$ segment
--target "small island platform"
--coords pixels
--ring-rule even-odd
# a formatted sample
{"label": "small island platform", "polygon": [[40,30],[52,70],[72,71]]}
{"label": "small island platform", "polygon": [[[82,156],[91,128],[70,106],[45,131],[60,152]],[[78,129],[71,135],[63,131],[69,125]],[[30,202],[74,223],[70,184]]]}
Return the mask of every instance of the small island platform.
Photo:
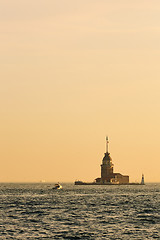
{"label": "small island platform", "polygon": [[94,182],[87,182],[79,181],[75,181],[74,184],[77,185],[111,185],[109,186],[114,185],[114,186],[121,185],[144,185],[144,183],[113,183],[107,182],[109,183],[102,183],[98,182],[100,183]]}

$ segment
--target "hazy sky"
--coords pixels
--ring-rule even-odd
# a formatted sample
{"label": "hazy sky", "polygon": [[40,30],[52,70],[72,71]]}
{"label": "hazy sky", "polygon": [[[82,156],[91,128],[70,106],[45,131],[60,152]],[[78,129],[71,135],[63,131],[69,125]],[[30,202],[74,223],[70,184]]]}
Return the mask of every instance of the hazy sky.
{"label": "hazy sky", "polygon": [[100,166],[105,150],[105,135],[109,134],[110,142],[109,149],[113,160],[115,172],[129,175],[131,181],[140,181],[143,172],[147,182],[160,181],[160,0],[154,0],[42,0],[0,0],[0,182],[9,181],[39,181],[43,178],[47,181],[71,181],[78,180],[91,181],[100,175]]}

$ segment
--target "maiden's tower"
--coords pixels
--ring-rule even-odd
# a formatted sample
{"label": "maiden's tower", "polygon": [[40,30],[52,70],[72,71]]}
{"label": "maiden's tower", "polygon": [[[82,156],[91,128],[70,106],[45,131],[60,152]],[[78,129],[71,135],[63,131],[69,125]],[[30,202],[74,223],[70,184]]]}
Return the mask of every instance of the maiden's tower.
{"label": "maiden's tower", "polygon": [[108,137],[106,137],[106,152],[102,160],[101,169],[101,178],[97,178],[95,179],[96,183],[107,184],[128,184],[129,182],[129,176],[120,174],[121,173],[114,173],[113,165],[112,160],[112,159],[108,150],[108,143],[109,145]]}
{"label": "maiden's tower", "polygon": [[123,175],[120,173],[114,173],[114,166],[112,162],[112,159],[108,150],[109,141],[107,136],[106,138],[106,151],[102,160],[101,169],[101,177],[96,178],[94,182],[88,183],[81,181],[75,181],[75,185],[102,185],[119,184],[131,184],[133,183],[129,183],[129,176],[127,175]]}

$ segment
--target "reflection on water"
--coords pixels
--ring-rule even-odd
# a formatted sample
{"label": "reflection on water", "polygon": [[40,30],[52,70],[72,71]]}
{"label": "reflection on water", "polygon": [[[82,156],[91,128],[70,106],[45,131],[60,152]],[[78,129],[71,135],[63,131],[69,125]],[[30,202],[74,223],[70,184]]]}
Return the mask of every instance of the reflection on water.
{"label": "reflection on water", "polygon": [[160,239],[160,184],[148,184],[144,186],[76,186],[72,184],[63,184],[63,189],[57,190],[53,190],[54,184],[43,183],[39,184],[0,184],[0,239],[137,239]]}

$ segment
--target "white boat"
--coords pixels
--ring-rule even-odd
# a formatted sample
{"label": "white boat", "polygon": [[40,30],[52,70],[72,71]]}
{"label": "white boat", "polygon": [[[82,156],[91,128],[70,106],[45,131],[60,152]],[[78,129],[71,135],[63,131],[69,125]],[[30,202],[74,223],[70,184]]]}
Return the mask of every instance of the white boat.
{"label": "white boat", "polygon": [[52,189],[62,189],[62,184],[61,186],[58,182],[57,184],[54,185],[56,186]]}

